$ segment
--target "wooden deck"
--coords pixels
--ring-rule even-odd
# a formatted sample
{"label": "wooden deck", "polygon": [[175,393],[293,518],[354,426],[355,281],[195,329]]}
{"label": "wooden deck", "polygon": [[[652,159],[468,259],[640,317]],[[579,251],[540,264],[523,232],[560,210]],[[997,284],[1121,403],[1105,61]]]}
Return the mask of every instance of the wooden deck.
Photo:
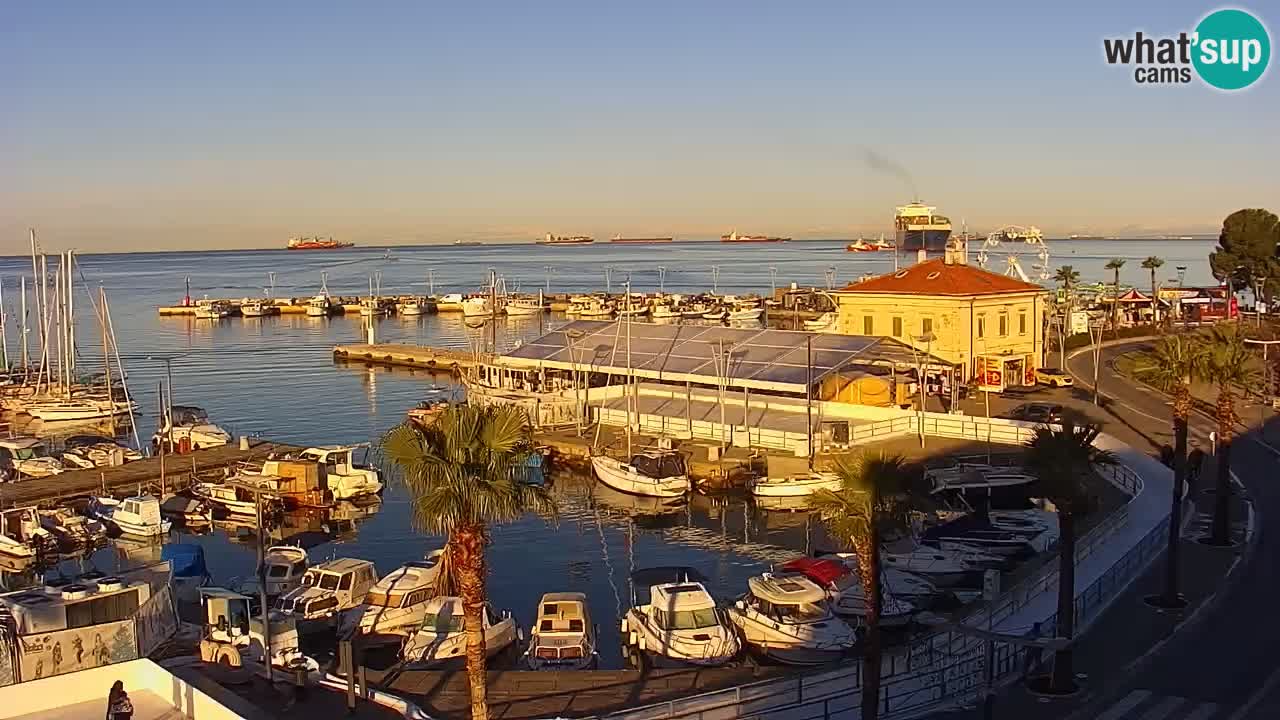
{"label": "wooden deck", "polygon": [[344,360],[350,362],[360,362],[373,365],[409,367],[455,372],[474,367],[492,361],[492,356],[483,353],[479,357],[469,351],[400,344],[349,344],[334,346],[333,353],[335,360]]}
{"label": "wooden deck", "polygon": [[[7,507],[18,505],[50,505],[66,498],[106,492],[115,495],[132,494],[140,487],[158,492],[161,488],[160,457],[153,457],[114,467],[66,471],[58,475],[0,484],[0,505]],[[165,489],[171,492],[186,486],[193,474],[213,472],[241,461],[263,459],[270,453],[296,452],[302,449],[296,446],[266,441],[256,441],[248,451],[239,450],[237,445],[199,450],[184,454],[165,456]]]}
{"label": "wooden deck", "polygon": [[[492,671],[488,673],[488,697],[490,716],[502,720],[597,716],[787,674],[787,668],[744,666],[733,668],[699,668],[641,671],[637,670],[587,671]],[[368,669],[368,679],[371,684],[415,702],[432,717],[449,720],[469,718],[468,685],[465,670],[445,671],[408,670],[377,671]]]}

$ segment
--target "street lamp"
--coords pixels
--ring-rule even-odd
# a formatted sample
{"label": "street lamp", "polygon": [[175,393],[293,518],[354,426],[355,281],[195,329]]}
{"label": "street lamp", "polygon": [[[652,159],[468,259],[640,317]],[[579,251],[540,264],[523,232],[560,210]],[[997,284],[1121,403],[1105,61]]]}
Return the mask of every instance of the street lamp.
{"label": "street lamp", "polygon": [[925,378],[924,361],[918,353],[916,343],[922,343],[926,344],[925,358],[931,358],[931,344],[935,337],[932,331],[913,337],[912,352],[917,364],[917,374],[919,405],[918,418],[918,429],[920,446],[925,448],[924,417],[926,397],[925,390]]}
{"label": "street lamp", "polygon": [[665,292],[665,281],[666,267],[660,264],[657,268],[659,277],[659,296],[663,295]]}

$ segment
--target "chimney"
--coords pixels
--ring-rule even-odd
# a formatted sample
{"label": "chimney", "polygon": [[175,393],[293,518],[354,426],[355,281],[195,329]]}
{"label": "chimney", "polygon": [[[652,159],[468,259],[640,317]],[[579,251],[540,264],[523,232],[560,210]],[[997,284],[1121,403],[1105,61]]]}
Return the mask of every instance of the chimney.
{"label": "chimney", "polygon": [[967,265],[967,240],[963,235],[958,237],[953,237],[949,239],[946,245],[944,257],[944,263],[948,265]]}

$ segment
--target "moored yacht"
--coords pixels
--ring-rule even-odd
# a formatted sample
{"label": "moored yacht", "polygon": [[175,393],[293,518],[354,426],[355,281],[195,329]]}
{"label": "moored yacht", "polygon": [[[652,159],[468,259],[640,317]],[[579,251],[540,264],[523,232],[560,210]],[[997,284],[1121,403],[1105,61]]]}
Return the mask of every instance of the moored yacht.
{"label": "moored yacht", "polygon": [[194,450],[228,445],[232,438],[231,434],[219,426],[211,422],[206,411],[200,407],[176,405],[171,408],[171,413],[167,413],[161,425],[152,437],[152,448],[157,451],[163,444],[169,452],[175,452],[184,448]]}
{"label": "moored yacht", "polygon": [[159,501],[153,495],[132,496],[119,501],[109,497],[97,497],[91,501],[89,509],[90,514],[117,528],[122,533],[144,537],[151,537],[167,534],[171,527],[171,522],[161,516]]}
{"label": "moored yacht", "polygon": [[645,451],[634,455],[628,463],[603,455],[591,456],[591,463],[596,476],[603,483],[619,491],[637,495],[659,497],[681,497],[689,492],[690,484],[683,456],[676,451],[669,450]]}
{"label": "moored yacht", "polygon": [[748,580],[748,593],[727,610],[727,617],[741,632],[745,642],[772,659],[786,664],[805,665],[822,664],[840,659],[854,646],[856,639],[853,628],[833,614],[825,591],[804,575],[796,574],[777,575],[766,573]]}
{"label": "moored yacht", "polygon": [[[802,574],[826,591],[830,605],[837,615],[852,617],[865,624],[868,610],[866,593],[857,574],[847,564],[831,559],[800,558],[782,565],[782,571]],[[886,627],[897,627],[909,623],[916,610],[912,604],[895,596],[886,586],[882,577],[879,625]]]}
{"label": "moored yacht", "polygon": [[368,592],[377,582],[376,570],[372,562],[363,559],[349,558],[339,558],[312,566],[303,574],[300,585],[284,594],[277,600],[276,608],[295,617],[300,632],[334,627],[340,614],[361,604]]}
{"label": "moored yacht", "polygon": [[702,582],[702,576],[693,568],[666,567],[639,570],[632,574],[633,605],[621,620],[623,643],[654,659],[682,664],[712,666],[725,664],[734,658],[741,648],[738,638]]}
{"label": "moored yacht", "polygon": [[240,593],[253,596],[260,592],[259,578],[265,578],[266,595],[270,601],[300,586],[305,573],[309,566],[309,559],[305,550],[300,547],[284,545],[268,547],[264,552],[262,566],[252,579],[241,584]]}
{"label": "moored yacht", "polygon": [[60,461],[50,455],[45,444],[34,437],[22,436],[13,436],[6,438],[0,438],[0,468],[9,465],[18,478],[26,477],[37,478],[62,473],[64,468]]}
{"label": "moored yacht", "polygon": [[537,615],[533,624],[529,644],[525,654],[525,661],[532,670],[580,670],[592,668],[598,660],[596,645],[596,630],[591,621],[586,596],[578,592],[545,593],[539,601]]}
{"label": "moored yacht", "polygon": [[775,477],[754,478],[749,484],[750,492],[757,497],[806,497],[819,490],[840,491],[842,484],[840,476],[833,472],[811,472]]}
{"label": "moored yacht", "polygon": [[376,469],[355,461],[355,451],[363,447],[367,451],[367,445],[354,445],[346,446],[335,445],[309,448],[299,453],[298,459],[317,462],[323,466],[325,473],[325,486],[332,494],[334,499],[340,501],[375,495],[383,489],[383,484]]}
{"label": "moored yacht", "polygon": [[[421,623],[405,642],[401,651],[401,657],[408,666],[435,667],[452,660],[465,658],[467,642],[462,602],[460,598],[449,596],[438,596],[427,601]],[[481,609],[486,657],[492,657],[517,642],[520,633],[514,618],[509,612],[496,613],[487,601]]]}
{"label": "moored yacht", "polygon": [[57,537],[42,525],[41,518],[36,508],[32,506],[6,509],[0,512],[0,554],[16,560],[29,561],[50,555],[56,556],[59,546]]}
{"label": "moored yacht", "polygon": [[253,493],[243,488],[228,484],[208,482],[196,483],[190,487],[190,492],[193,497],[204,502],[213,507],[220,508],[231,514],[246,516],[253,516],[257,514],[257,506],[255,497]]}
{"label": "moored yacht", "polygon": [[436,595],[436,586],[443,550],[433,550],[424,560],[409,562],[380,579],[369,590],[362,603],[342,615],[339,630],[341,634],[346,628],[357,627],[364,635],[397,635],[406,636],[413,633],[422,624],[428,601]]}

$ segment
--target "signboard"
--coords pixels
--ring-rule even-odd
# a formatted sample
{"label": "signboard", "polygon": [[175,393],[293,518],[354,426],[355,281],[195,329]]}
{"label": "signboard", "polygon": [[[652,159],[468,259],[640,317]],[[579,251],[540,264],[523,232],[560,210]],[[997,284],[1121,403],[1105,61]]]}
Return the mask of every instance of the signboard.
{"label": "signboard", "polygon": [[1081,310],[1071,312],[1069,324],[1069,334],[1074,335],[1089,333],[1089,316],[1088,312]]}
{"label": "signboard", "polygon": [[131,660],[138,658],[137,646],[133,618],[120,621],[53,632],[21,636],[19,652],[20,679],[24,682]]}
{"label": "signboard", "polygon": [[979,355],[975,360],[975,377],[979,390],[991,392],[1000,392],[1004,390],[1002,364],[999,360],[995,360]]}
{"label": "signboard", "polygon": [[1023,384],[1027,386],[1032,386],[1036,385],[1035,371],[1034,366],[1034,356],[1027,355],[1025,358],[1023,365],[1024,370],[1023,379]]}

